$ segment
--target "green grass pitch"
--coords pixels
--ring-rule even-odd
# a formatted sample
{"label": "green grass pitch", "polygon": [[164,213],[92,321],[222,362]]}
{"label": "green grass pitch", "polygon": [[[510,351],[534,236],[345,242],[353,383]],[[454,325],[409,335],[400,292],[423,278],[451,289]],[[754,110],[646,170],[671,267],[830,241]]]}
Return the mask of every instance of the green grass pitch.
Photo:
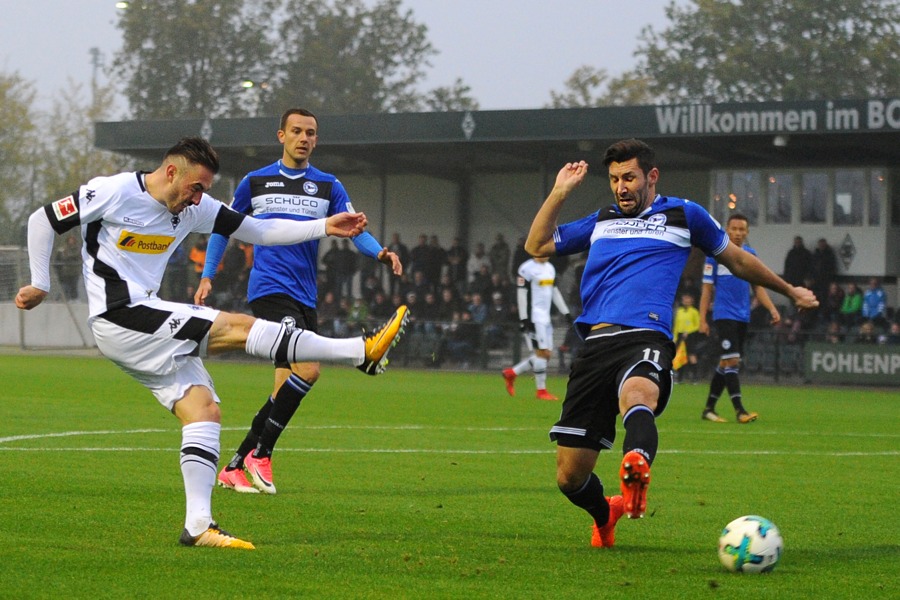
{"label": "green grass pitch", "polygon": [[[753,425],[715,424],[699,420],[707,386],[679,385],[659,425],[660,441],[645,519],[620,522],[614,549],[591,549],[588,516],[567,502],[555,487],[555,453],[546,433],[558,415],[559,403],[535,401],[532,380],[520,377],[516,398],[507,397],[500,374],[398,370],[373,379],[344,367],[328,367],[281,439],[273,463],[278,495],[242,495],[216,488],[213,511],[223,527],[257,544],[254,552],[179,547],[184,503],[178,457],[180,426],[145,390],[104,359],[5,354],[0,365],[0,598],[655,598],[896,598],[900,587],[900,528],[895,510],[898,497],[900,393],[890,390],[744,385],[745,404],[762,415]],[[768,575],[729,574],[717,563],[716,542],[723,525],[742,514],[759,514],[776,522],[786,542],[781,564]],[[206,361],[223,401],[222,459],[227,461],[272,384],[269,365],[212,361]],[[622,427],[614,451],[602,453],[596,470],[609,491],[616,491]],[[566,379],[551,376],[548,388],[562,396]],[[726,399],[719,414],[732,416]]]}

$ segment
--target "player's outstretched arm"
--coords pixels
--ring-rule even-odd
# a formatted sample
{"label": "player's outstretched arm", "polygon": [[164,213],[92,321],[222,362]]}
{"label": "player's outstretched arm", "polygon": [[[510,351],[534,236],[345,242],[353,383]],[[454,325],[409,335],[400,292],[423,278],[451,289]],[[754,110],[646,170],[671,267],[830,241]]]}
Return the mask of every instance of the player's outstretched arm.
{"label": "player's outstretched arm", "polygon": [[731,243],[716,259],[726,265],[733,274],[753,284],[763,286],[788,297],[798,309],[803,310],[812,309],[818,307],[819,303],[812,291],[805,288],[793,286],[784,280],[772,271],[755,256]]}
{"label": "player's outstretched arm", "polygon": [[361,234],[367,226],[367,220],[364,213],[348,213],[344,212],[327,218],[307,221],[297,221],[279,218],[263,219],[251,217],[236,217],[241,219],[240,223],[229,236],[242,241],[263,246],[292,245],[328,236],[343,237],[351,237]]}

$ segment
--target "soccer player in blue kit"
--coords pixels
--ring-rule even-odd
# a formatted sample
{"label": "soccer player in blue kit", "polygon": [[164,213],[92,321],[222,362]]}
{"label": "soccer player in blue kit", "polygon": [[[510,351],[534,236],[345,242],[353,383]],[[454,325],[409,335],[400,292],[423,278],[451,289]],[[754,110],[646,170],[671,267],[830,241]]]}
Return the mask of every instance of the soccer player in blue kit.
{"label": "soccer player in blue kit", "polygon": [[[341,212],[355,213],[345,188],[335,176],[318,170],[308,162],[318,140],[318,122],[314,114],[304,108],[290,108],[282,115],[277,136],[283,147],[282,159],[246,175],[236,188],[231,209],[260,218],[284,218],[302,221],[321,218]],[[320,374],[319,363],[276,363],[274,391],[253,418],[250,429],[230,462],[219,472],[218,485],[246,493],[276,493],[270,460],[277,440]],[[253,264],[248,283],[248,300],[254,316],[277,322],[288,319],[296,328],[316,332],[318,240],[290,246],[255,247]],[[213,279],[229,238],[213,234],[208,244],[205,267],[195,297],[195,303],[203,305],[210,291]],[[396,254],[381,246],[371,234],[365,232],[351,239],[360,252],[389,266],[396,276],[402,275],[402,264]],[[244,474],[245,465],[253,481],[252,486]]]}
{"label": "soccer player in blue kit", "polygon": [[[651,466],[658,449],[658,434],[655,420],[664,411],[672,390],[672,361],[675,351],[671,336],[672,313],[678,282],[693,245],[715,258],[737,276],[788,296],[799,309],[812,309],[819,304],[811,291],[788,284],[752,255],[732,243],[716,221],[701,206],[683,199],[658,195],[655,188],[660,175],[652,148],[640,140],[630,139],[611,144],[603,158],[615,203],[572,222],[558,225],[558,217],[567,197],[584,181],[589,169],[585,161],[566,164],[558,173],[553,187],[534,219],[524,248],[533,256],[565,255],[589,251],[580,288],[583,311],[574,324],[585,341],[572,365],[560,419],[550,430],[550,436],[557,444],[557,484],[562,494],[593,517],[591,544],[596,547],[613,547],[616,523],[623,514],[635,519],[645,514]],[[619,471],[621,495],[606,497],[601,481],[593,471],[601,449],[611,449],[616,435],[616,418],[621,414],[625,431],[622,463]]]}
{"label": "soccer player in blue kit", "polygon": [[[719,363],[712,378],[706,405],[701,419],[721,423],[726,421],[715,412],[716,403],[726,386],[733,405],[738,423],[745,424],[755,421],[759,415],[755,412],[747,411],[743,405],[738,374],[751,311],[751,292],[770,314],[772,325],[780,323],[780,314],[765,289],[751,284],[735,276],[724,266],[711,257],[707,257],[703,273],[703,286],[700,303],[700,318],[699,333],[709,336],[710,330],[707,320],[710,305],[713,306],[713,318],[721,351]],[[749,220],[741,213],[732,213],[726,223],[726,231],[731,242],[752,254],[757,254],[745,241],[749,232]]]}

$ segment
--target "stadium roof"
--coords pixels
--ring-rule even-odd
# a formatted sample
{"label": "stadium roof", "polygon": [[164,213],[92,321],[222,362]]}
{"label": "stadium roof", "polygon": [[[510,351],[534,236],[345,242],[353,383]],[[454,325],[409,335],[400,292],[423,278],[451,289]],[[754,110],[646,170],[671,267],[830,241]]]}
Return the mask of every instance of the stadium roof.
{"label": "stadium roof", "polygon": [[[900,164],[900,99],[715,104],[524,110],[319,116],[320,139],[314,162],[321,169],[346,175],[362,173],[379,174],[422,174],[451,179],[473,173],[524,173],[582,158],[596,163],[608,144],[626,137],[641,137],[653,146],[666,169],[705,170],[717,168],[810,167]],[[277,117],[110,122],[96,123],[96,147],[156,162],[175,141],[184,135],[203,135],[220,151],[223,173],[238,177],[281,157],[281,147],[276,138]]]}

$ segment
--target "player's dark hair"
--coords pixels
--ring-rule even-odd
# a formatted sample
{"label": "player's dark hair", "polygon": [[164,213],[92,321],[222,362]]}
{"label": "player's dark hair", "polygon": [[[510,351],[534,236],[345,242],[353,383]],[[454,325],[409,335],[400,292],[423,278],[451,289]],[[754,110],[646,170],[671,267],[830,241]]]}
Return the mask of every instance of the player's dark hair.
{"label": "player's dark hair", "polygon": [[164,160],[172,156],[181,156],[190,163],[203,166],[207,168],[214,174],[218,173],[220,167],[218,154],[208,141],[199,137],[184,137],[177,142],[174,146],[167,151],[162,160]]}
{"label": "player's dark hair", "polygon": [[745,222],[749,224],[749,220],[747,216],[739,212],[732,212],[726,221],[726,225],[734,220],[740,220]]}
{"label": "player's dark hair", "polygon": [[603,158],[603,165],[608,167],[613,162],[621,163],[636,158],[639,166],[645,175],[651,170],[656,167],[655,152],[649,145],[642,141],[637,139],[631,138],[632,139],[621,140],[608,147]]}
{"label": "player's dark hair", "polygon": [[318,128],[318,119],[312,112],[306,109],[298,107],[294,107],[286,110],[281,117],[280,126],[280,130],[285,130],[286,125],[288,118],[292,115],[299,115],[313,118],[316,122]]}

